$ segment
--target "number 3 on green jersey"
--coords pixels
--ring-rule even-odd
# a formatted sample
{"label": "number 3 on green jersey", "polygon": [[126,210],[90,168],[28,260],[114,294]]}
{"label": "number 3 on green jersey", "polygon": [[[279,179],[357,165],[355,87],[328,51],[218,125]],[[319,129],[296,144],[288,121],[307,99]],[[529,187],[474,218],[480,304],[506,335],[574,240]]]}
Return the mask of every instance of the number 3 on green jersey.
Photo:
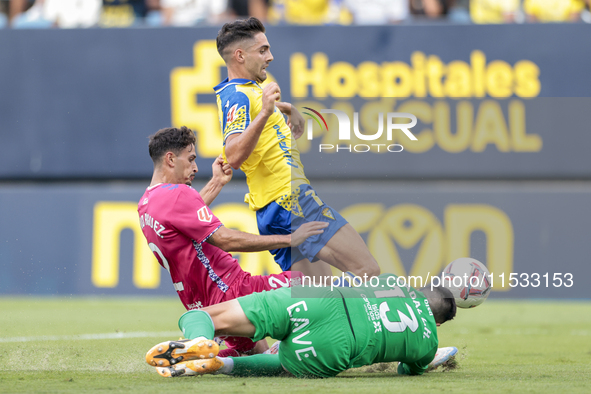
{"label": "number 3 on green jersey", "polygon": [[[385,328],[389,331],[393,333],[405,331],[408,327],[414,333],[418,328],[418,321],[411,307],[405,303],[409,314],[412,317],[409,317],[399,310],[397,311],[400,321],[390,321],[386,314],[391,310],[386,302],[382,302],[379,307],[380,317]],[[381,291],[374,291],[375,298],[396,297],[404,298],[405,296],[401,289],[396,287],[389,290]]]}

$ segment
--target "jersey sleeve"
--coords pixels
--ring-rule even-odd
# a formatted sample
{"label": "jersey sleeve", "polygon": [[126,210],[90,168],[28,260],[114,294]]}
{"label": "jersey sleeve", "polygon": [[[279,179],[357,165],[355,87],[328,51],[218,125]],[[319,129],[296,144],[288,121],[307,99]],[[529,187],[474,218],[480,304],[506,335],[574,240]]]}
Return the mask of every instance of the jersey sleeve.
{"label": "jersey sleeve", "polygon": [[435,355],[437,349],[435,348],[434,350],[421,359],[415,362],[409,363],[405,363],[401,362],[398,364],[398,368],[397,373],[401,375],[421,375],[428,369],[428,365],[433,359]]}
{"label": "jersey sleeve", "polygon": [[200,244],[209,238],[222,224],[217,217],[214,216],[197,191],[186,185],[181,185],[177,194],[177,198],[173,205],[169,214],[168,221],[181,233]]}
{"label": "jersey sleeve", "polygon": [[249,125],[251,121],[250,117],[251,105],[249,97],[245,94],[241,92],[236,92],[226,98],[221,100],[221,102],[223,117],[222,127],[223,131],[223,142],[225,143],[228,136],[235,134],[242,133]]}

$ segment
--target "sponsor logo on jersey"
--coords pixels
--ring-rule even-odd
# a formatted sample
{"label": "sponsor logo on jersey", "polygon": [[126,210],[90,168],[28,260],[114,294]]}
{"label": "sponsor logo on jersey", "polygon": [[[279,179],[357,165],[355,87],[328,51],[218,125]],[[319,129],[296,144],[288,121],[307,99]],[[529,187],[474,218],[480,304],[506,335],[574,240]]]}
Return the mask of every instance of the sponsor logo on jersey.
{"label": "sponsor logo on jersey", "polygon": [[382,327],[380,322],[376,321],[373,322],[374,326],[374,331],[375,329],[374,333],[382,332]]}
{"label": "sponsor logo on jersey", "polygon": [[202,303],[199,301],[196,302],[191,304],[189,304],[187,305],[187,309],[190,310],[199,309],[203,307]]}
{"label": "sponsor logo on jersey", "polygon": [[225,135],[235,131],[242,131],[246,128],[247,114],[245,105],[239,108],[237,103],[228,110],[226,118],[226,126]]}
{"label": "sponsor logo on jersey", "polygon": [[[311,340],[303,340],[310,333],[310,329],[300,332],[310,324],[309,318],[305,317],[307,314],[303,313],[309,311],[305,301],[300,301],[286,308],[293,326],[291,339],[292,343],[298,347],[310,345],[308,347],[295,350],[295,354],[300,362],[304,359],[300,356],[303,355],[305,359],[310,357],[310,355],[317,358],[317,354]],[[311,336],[305,339],[312,339]]]}
{"label": "sponsor logo on jersey", "polygon": [[206,206],[204,206],[197,211],[198,217],[199,220],[203,222],[208,222],[208,223],[212,221],[213,215],[211,214]]}
{"label": "sponsor logo on jersey", "polygon": [[235,119],[236,112],[238,105],[239,104],[236,104],[230,108],[227,113],[226,122],[227,125],[232,123]]}

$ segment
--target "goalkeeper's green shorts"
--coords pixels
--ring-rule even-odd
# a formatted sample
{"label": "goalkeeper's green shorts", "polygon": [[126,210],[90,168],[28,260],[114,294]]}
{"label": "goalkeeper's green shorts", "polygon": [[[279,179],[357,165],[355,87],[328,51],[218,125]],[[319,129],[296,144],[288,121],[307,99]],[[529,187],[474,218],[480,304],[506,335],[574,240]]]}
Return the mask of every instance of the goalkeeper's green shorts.
{"label": "goalkeeper's green shorts", "polygon": [[282,341],[279,348],[279,357],[284,368],[297,377],[332,377],[349,368],[353,356],[355,341],[343,299],[338,291],[330,291],[330,288],[310,288],[306,298],[292,298],[292,288],[281,288],[276,290],[256,293],[237,299],[247,317],[256,328],[253,340],[258,341],[268,336]]}

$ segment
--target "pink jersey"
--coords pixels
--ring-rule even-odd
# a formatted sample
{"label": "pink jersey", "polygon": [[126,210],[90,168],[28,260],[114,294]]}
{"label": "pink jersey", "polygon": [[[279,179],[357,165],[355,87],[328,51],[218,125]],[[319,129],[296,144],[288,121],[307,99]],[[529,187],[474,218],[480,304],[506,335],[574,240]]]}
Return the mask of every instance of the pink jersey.
{"label": "pink jersey", "polygon": [[147,188],[138,205],[141,228],[149,246],[156,256],[158,261],[171,275],[174,287],[183,303],[187,309],[195,309],[221,302],[236,279],[242,282],[247,274],[241,269],[236,259],[230,254],[210,244],[205,242],[222,224],[212,213],[197,191],[185,184],[161,184]]}

